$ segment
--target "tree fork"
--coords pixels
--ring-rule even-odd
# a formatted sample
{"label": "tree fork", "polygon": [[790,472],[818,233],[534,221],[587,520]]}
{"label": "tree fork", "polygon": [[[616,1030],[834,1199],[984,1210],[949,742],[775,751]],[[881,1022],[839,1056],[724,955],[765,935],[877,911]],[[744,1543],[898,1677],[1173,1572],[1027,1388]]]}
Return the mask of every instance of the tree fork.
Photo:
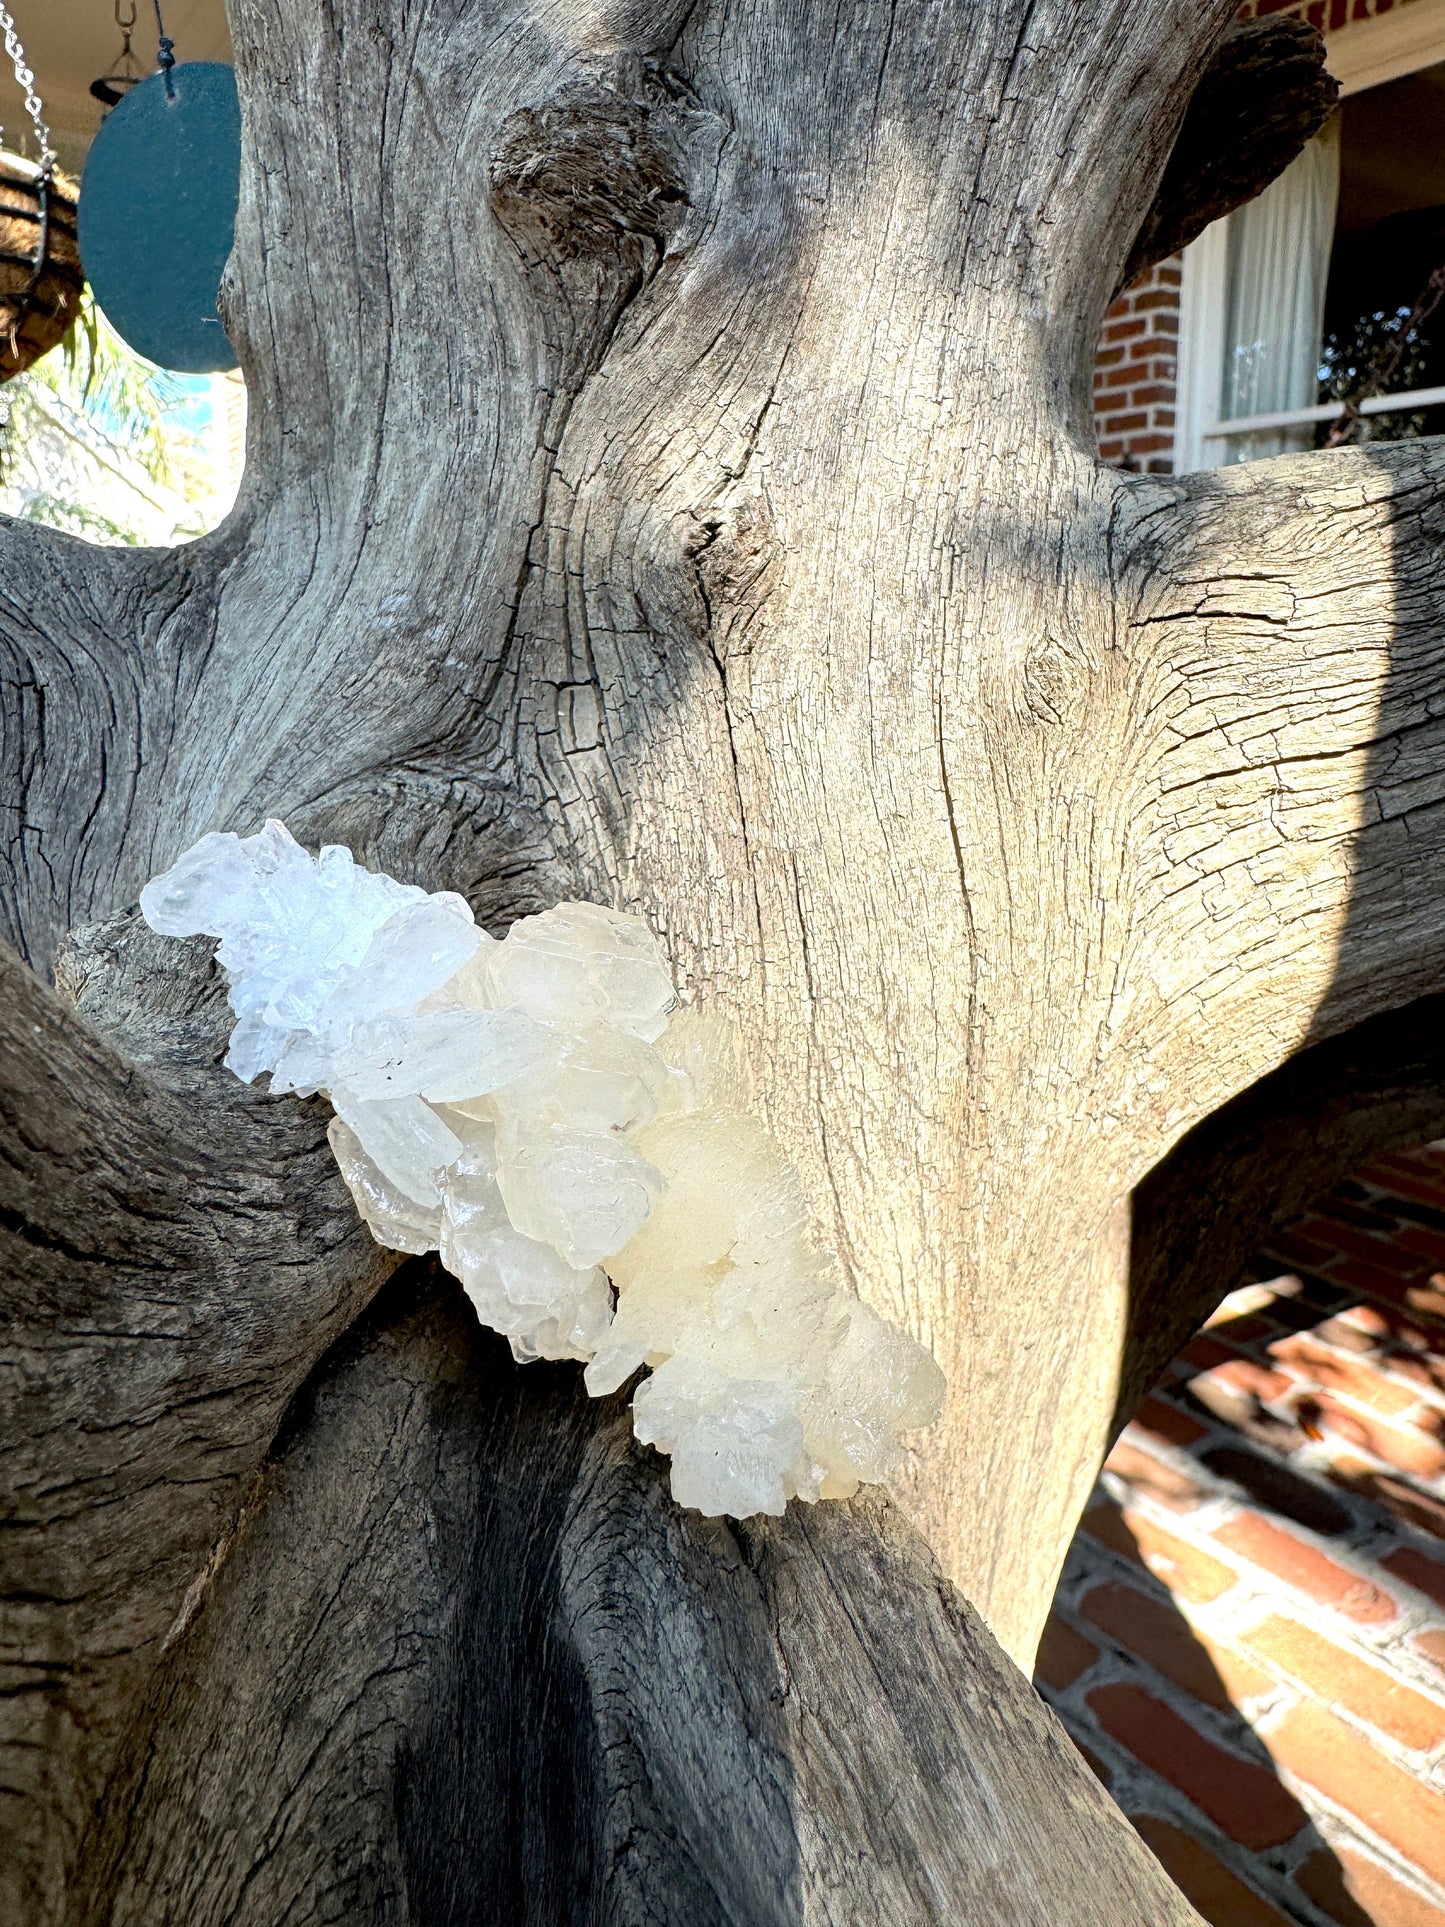
{"label": "tree fork", "polygon": [[[199,955],[166,967],[127,911],[146,878],[209,827],[252,828],[265,812],[427,886],[463,889],[490,924],[574,895],[641,911],[662,934],[690,991],[738,1016],[764,1105],[860,1291],[932,1343],[951,1381],[946,1419],[919,1448],[903,1500],[1005,1648],[1026,1661],[1136,1358],[1201,1286],[1131,1279],[1131,1200],[1175,1144],[1305,1048],[1445,986],[1433,935],[1440,853],[1440,449],[1429,443],[1304,457],[1167,484],[1109,473],[1092,456],[1088,381],[1099,321],[1153,205],[1194,82],[1227,27],[1233,0],[1006,0],[954,10],[759,4],[410,7],[401,0],[232,0],[243,122],[243,196],[224,302],[253,400],[247,475],[236,514],[214,535],[175,553],[121,554],[12,526],[0,550],[8,933],[77,1005],[65,1076],[132,1094],[103,1112],[115,1162],[157,1169],[91,1262],[84,1183],[46,1200],[21,1152],[5,1313],[25,1377],[12,1512],[48,1572],[6,1567],[13,1726],[4,1766],[28,1849],[5,1865],[22,1919],[144,1919],[192,1894],[194,1919],[266,1919],[273,1881],[345,1864],[378,1919],[408,1878],[443,1920],[446,1867],[385,1832],[391,1872],[359,1872],[367,1842],[308,1863],[292,1815],[344,1813],[401,1786],[429,1708],[430,1627],[485,1611],[569,1697],[581,1840],[626,1806],[597,1763],[611,1639],[652,1624],[629,1554],[666,1541],[686,1615],[719,1598],[747,1667],[807,1669],[796,1623],[830,1662],[816,1689],[705,1724],[719,1656],[700,1659],[671,1710],[628,1680],[646,1771],[706,1727],[698,1785],[735,1784],[781,1895],[828,1919],[830,1839],[877,1838],[818,1762],[863,1757],[909,1804],[936,1768],[971,1849],[954,1854],[927,1804],[878,1820],[888,1846],[837,1879],[860,1918],[1042,1922],[1143,1919],[1188,1921],[1027,1696],[880,1502],[726,1534],[664,1513],[644,1462],[552,1372],[516,1380],[456,1327],[410,1326],[404,1300],[300,1400],[268,1460],[280,1414],[386,1273],[325,1158],[323,1107],[241,1092],[220,1069],[218,986]],[[534,1406],[558,1439],[537,1496],[555,1563],[510,1598],[504,1524],[476,1522],[487,1600],[428,1566],[415,1641],[401,1617],[431,1474],[460,1520],[478,1489],[445,1469],[478,1391]],[[344,1498],[360,1463],[376,1473],[314,1554],[320,1591],[372,1569],[386,1610],[314,1626],[364,1700],[380,1718],[356,1775],[325,1748],[294,1809],[279,1792],[301,1657],[243,1666],[247,1624],[274,1650],[292,1527]],[[684,1788],[663,1804],[672,1878],[742,1918],[718,1806]],[[866,1720],[850,1697],[838,1597],[870,1628],[885,1597],[938,1674],[934,1723],[894,1741],[925,1699],[904,1652],[876,1657]],[[187,1828],[228,1808],[182,1730],[203,1685],[249,1711],[216,1754],[249,1812],[231,1862]],[[408,1394],[396,1472],[371,1421],[332,1426],[337,1385],[377,1401],[393,1368]],[[570,1605],[599,1544],[614,1631],[590,1648]],[[574,1449],[596,1459],[619,1531],[610,1539],[567,1469]],[[47,1498],[75,1436],[89,1454],[58,1540]],[[998,1806],[1033,1804],[1044,1781],[1059,1795],[1027,1841]],[[750,1781],[740,1759],[755,1740],[788,1770]],[[602,1882],[609,1918],[644,1918],[644,1902]],[[1079,1826],[1101,1830],[1095,1885],[1075,1852]],[[528,1467],[503,1453],[490,1491],[499,1505]],[[93,1371],[73,1370],[67,1320],[80,1316]],[[351,1538],[376,1518],[391,1566]],[[16,1111],[49,1099],[33,1062]]]}

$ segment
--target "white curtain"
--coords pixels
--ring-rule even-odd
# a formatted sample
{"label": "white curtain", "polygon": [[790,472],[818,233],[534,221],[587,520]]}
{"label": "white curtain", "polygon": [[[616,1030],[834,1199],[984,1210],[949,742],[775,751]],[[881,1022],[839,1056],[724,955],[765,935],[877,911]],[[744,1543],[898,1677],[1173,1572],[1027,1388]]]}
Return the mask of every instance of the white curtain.
{"label": "white curtain", "polygon": [[[1312,406],[1316,401],[1323,312],[1338,197],[1340,160],[1339,119],[1336,115],[1264,193],[1229,217],[1223,365],[1220,417],[1225,420]],[[1314,445],[1312,425],[1230,438],[1226,460],[1253,459]]]}

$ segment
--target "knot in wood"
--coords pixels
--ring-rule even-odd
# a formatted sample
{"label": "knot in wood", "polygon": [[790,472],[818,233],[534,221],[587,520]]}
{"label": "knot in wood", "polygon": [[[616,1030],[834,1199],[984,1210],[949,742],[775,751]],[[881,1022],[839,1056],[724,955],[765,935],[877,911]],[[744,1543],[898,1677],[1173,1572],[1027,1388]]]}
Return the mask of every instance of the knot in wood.
{"label": "knot in wood", "polygon": [[748,653],[757,644],[757,619],[780,577],[784,553],[775,531],[771,510],[765,498],[759,495],[696,520],[684,544],[684,554],[693,567],[714,649],[721,654]]}
{"label": "knot in wood", "polygon": [[640,240],[651,245],[659,259],[689,200],[681,167],[665,115],[646,103],[592,84],[578,84],[539,107],[522,109],[507,118],[490,169],[492,211],[529,262],[562,262],[580,257],[613,254]]}

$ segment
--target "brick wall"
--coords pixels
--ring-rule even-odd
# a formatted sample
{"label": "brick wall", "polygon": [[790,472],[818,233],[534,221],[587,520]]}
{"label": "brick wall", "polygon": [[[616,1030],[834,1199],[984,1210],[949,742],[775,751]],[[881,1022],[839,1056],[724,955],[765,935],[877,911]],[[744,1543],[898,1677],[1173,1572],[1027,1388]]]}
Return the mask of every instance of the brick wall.
{"label": "brick wall", "polygon": [[1410,4],[1410,0],[1246,0],[1238,9],[1239,18],[1259,17],[1281,12],[1298,14],[1325,32],[1335,31],[1349,24],[1365,21],[1391,11],[1398,5]]}
{"label": "brick wall", "polygon": [[1261,1261],[1260,1281],[1237,1292],[1173,1365],[1117,1446],[1066,1564],[1039,1662],[1038,1684],[1141,1833],[1208,1921],[1227,1927],[1445,1927],[1445,1145],[1379,1161],[1328,1197]]}
{"label": "brick wall", "polygon": [[1094,409],[1102,461],[1137,472],[1171,473],[1173,461],[1181,260],[1177,255],[1155,266],[1114,304],[1105,319],[1094,371]]}
{"label": "brick wall", "polygon": [[[1175,255],[1126,291],[1108,312],[1104,322],[1094,380],[1094,410],[1102,460],[1133,472],[1172,473],[1181,259]],[[1327,32],[1383,14],[1412,0],[1248,0],[1238,9],[1242,18],[1281,12],[1299,13]]]}

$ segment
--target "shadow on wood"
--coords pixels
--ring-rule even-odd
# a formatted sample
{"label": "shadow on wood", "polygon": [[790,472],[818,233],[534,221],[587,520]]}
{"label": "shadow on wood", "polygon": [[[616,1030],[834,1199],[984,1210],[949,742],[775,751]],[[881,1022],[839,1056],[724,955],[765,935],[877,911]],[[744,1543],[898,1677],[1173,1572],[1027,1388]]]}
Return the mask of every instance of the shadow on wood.
{"label": "shadow on wood", "polygon": [[623,1401],[589,1402],[574,1367],[514,1367],[502,1343],[481,1332],[453,1281],[421,1260],[405,1267],[304,1389],[190,1620],[173,1634],[146,1711],[101,1808],[77,1915],[93,1927],[404,1920],[442,1927],[488,1918],[520,1922],[968,1922],[970,1927],[1160,1927],[1197,1918],[1159,1872],[1045,1708],[886,1499],[790,1510],[784,1521],[708,1522],[671,1503],[662,1460],[633,1443]]}

